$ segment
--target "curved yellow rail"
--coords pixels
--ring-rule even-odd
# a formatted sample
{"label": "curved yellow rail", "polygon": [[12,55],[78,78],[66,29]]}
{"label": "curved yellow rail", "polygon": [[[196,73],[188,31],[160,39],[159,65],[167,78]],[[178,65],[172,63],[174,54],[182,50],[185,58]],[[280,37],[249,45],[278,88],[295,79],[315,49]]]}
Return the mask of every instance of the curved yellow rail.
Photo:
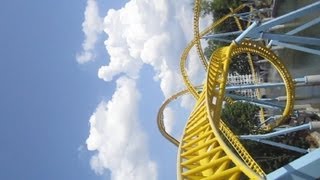
{"label": "curved yellow rail", "polygon": [[[187,90],[183,90],[171,96],[171,97],[164,101],[164,102],[159,109],[157,116],[157,123],[159,130],[164,137],[169,141],[178,147],[180,142],[172,136],[167,132],[166,132],[163,120],[164,118],[164,110],[167,106],[169,104],[173,101],[179,97],[189,93],[189,91]],[[201,88],[202,86],[202,85],[200,86],[196,86],[196,88]]]}
{"label": "curved yellow rail", "polygon": [[[180,69],[183,79],[184,82],[189,92],[192,94],[195,99],[198,99],[199,98],[199,94],[197,92],[189,79],[187,72],[185,68],[186,63],[188,55],[192,47],[197,44],[197,41],[199,44],[199,38],[195,37],[186,47],[183,52],[181,56],[180,63]],[[238,12],[244,8],[250,6],[246,4],[242,4],[237,8],[233,10],[233,11],[221,18],[216,21],[208,27],[203,30],[200,34],[199,37],[203,37],[205,35],[209,33],[216,27],[222,23],[229,18],[233,16],[234,13]],[[198,19],[199,18],[196,18],[194,19],[198,21],[196,22],[193,23],[195,24],[199,24]]]}
{"label": "curved yellow rail", "polygon": [[208,64],[203,51],[202,48],[200,40],[201,36],[200,37],[199,27],[200,9],[200,0],[195,0],[194,11],[194,30],[193,28],[194,35],[194,39],[196,44],[197,52],[202,63],[205,69],[206,72]]}
{"label": "curved yellow rail", "polygon": [[285,85],[285,87],[287,99],[284,110],[283,111],[282,116],[277,119],[270,124],[264,126],[265,130],[270,130],[275,127],[279,126],[291,113],[293,109],[295,93],[295,89],[293,81],[291,76],[285,66],[277,56],[275,53],[274,53],[268,48],[264,46],[254,42],[248,41],[243,41],[239,46],[235,46],[235,48],[233,48],[231,53],[231,57],[244,53],[252,53],[258,55],[262,57],[272,64],[273,66],[277,71],[281,77]]}
{"label": "curved yellow rail", "polygon": [[[242,146],[240,142],[235,137],[230,130],[226,132],[229,141],[234,143],[237,147],[241,146],[241,150],[245,153],[246,157],[251,160],[250,166],[247,166],[228,146],[225,142],[223,135],[220,131],[219,126],[222,125],[223,129],[227,128],[220,123],[216,119],[220,119],[220,113],[222,102],[224,95],[224,87],[226,83],[226,75],[230,60],[230,55],[229,57],[231,47],[225,47],[216,51],[212,57],[208,72],[207,81],[190,117],[184,130],[179,148],[178,157],[178,179],[239,179],[242,175],[250,178],[259,179],[264,176],[264,173]],[[208,99],[212,96],[216,98]]]}
{"label": "curved yellow rail", "polygon": [[[263,171],[243,146],[237,137],[220,118],[223,100],[232,103],[232,99],[225,97],[225,89],[229,64],[232,58],[243,53],[249,56],[249,63],[252,70],[253,68],[251,54],[255,54],[260,56],[269,61],[279,73],[285,84],[287,99],[285,108],[281,117],[270,124],[266,124],[265,128],[269,130],[281,124],[283,120],[289,116],[293,108],[294,94],[294,88],[291,76],[275,54],[268,48],[255,42],[245,41],[238,45],[234,43],[226,47],[220,48],[213,53],[208,64],[201,47],[200,38],[212,31],[217,26],[245,7],[249,7],[252,9],[249,5],[244,4],[233,10],[228,14],[215,22],[200,33],[199,30],[200,5],[200,0],[196,0],[194,10],[194,38],[187,46],[182,54],[180,61],[180,68],[183,79],[187,89],[176,94],[165,101],[159,110],[157,119],[159,130],[169,141],[178,146],[178,156],[177,169],[178,179],[238,179],[241,177],[246,177],[252,179],[262,179],[266,175]],[[165,131],[163,120],[163,112],[166,106],[175,99],[187,93],[191,93],[197,101],[184,129],[180,142]],[[195,44],[201,61],[207,71],[206,81],[200,94],[189,80],[185,66],[189,52]],[[235,20],[239,28],[242,29],[239,19],[235,17]]]}
{"label": "curved yellow rail", "polygon": [[[248,61],[250,68],[254,83],[258,83],[259,80],[258,79],[256,76],[256,74],[255,69],[253,64],[252,55],[249,53],[247,53]],[[265,117],[264,108],[260,107],[259,116],[260,114],[260,123],[263,124],[264,124],[265,120]],[[238,17],[234,16],[234,19],[237,25],[239,30],[242,31],[243,31],[243,28]],[[256,89],[257,98],[259,99],[261,98],[261,94],[259,89]],[[250,6],[250,10],[252,13],[253,9],[252,6]],[[250,23],[248,20],[247,27],[249,27]],[[234,9],[230,8],[230,11],[233,12],[233,10]]]}
{"label": "curved yellow rail", "polygon": [[[243,53],[251,53],[256,54],[268,60],[278,71],[280,75],[284,80],[288,98],[286,107],[281,118],[277,120],[274,124],[267,126],[271,128],[275,125],[279,125],[283,119],[289,115],[293,107],[292,103],[294,98],[293,85],[292,79],[284,66],[273,52],[269,49],[257,43],[247,41],[243,41],[240,45],[232,44],[230,46],[221,48],[215,51],[211,57],[208,69],[206,82],[193,110],[189,118],[183,133],[179,147],[178,158],[178,178],[183,179],[237,179],[241,176],[256,179],[264,178],[264,172],[246,150],[240,142],[237,137],[223,122],[220,118],[221,109],[224,96],[228,70],[230,61],[233,57]],[[231,147],[225,142],[228,141]]]}
{"label": "curved yellow rail", "polygon": [[172,102],[172,101],[180,96],[185,94],[189,92],[188,90],[184,90],[184,91],[179,92],[175,94],[165,101],[160,108],[158,112],[157,119],[157,121],[158,127],[161,133],[166,139],[172,143],[177,146],[179,146],[179,141],[172,136],[168,133],[166,132],[163,120],[164,118],[163,114],[164,110],[168,104]]}
{"label": "curved yellow rail", "polygon": [[[183,90],[171,96],[171,97],[164,101],[164,102],[159,109],[157,116],[157,122],[158,128],[161,133],[168,141],[172,143],[176,146],[178,147],[180,143],[177,139],[170,135],[166,130],[164,124],[164,111],[167,106],[173,101],[182,96],[189,93],[189,91],[187,90]],[[234,102],[231,98],[226,96],[225,99],[226,102],[230,104],[233,104]],[[200,88],[203,86],[196,86],[196,88]]]}

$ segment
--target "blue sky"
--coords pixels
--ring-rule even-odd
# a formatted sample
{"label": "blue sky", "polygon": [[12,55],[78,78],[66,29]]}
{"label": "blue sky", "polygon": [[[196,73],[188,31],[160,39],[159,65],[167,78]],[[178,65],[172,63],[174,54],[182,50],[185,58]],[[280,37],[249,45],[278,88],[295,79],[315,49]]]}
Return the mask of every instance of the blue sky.
{"label": "blue sky", "polygon": [[79,66],[75,60],[75,54],[80,47],[83,37],[81,26],[83,19],[83,11],[87,2],[78,0],[70,1],[13,1],[3,1],[0,8],[1,28],[1,43],[0,80],[2,84],[0,89],[1,97],[0,105],[2,117],[0,129],[0,141],[2,145],[0,159],[0,179],[99,179],[90,169],[88,162],[88,155],[80,154],[77,150],[84,142],[88,133],[88,118],[98,102],[100,97],[104,97],[110,91],[106,84],[97,79],[95,71],[97,65]]}
{"label": "blue sky", "polygon": [[[187,29],[191,23],[192,10],[189,1],[147,1],[140,0],[130,3],[124,8],[125,1],[113,1],[77,0],[60,0],[56,1],[40,0],[27,1],[17,0],[3,1],[0,7],[1,33],[0,88],[1,99],[0,104],[1,119],[0,134],[1,151],[0,158],[0,179],[16,180],[29,179],[120,179],[125,175],[131,179],[175,179],[176,148],[164,139],[158,131],[155,119],[159,108],[164,99],[183,87],[178,70],[178,60],[181,52],[186,43],[191,37],[191,28]],[[190,99],[186,98],[169,109],[165,120],[169,129],[174,129],[173,124],[182,124],[172,119],[182,115],[173,112],[178,106],[188,107]],[[85,12],[90,3],[97,6],[96,12],[100,19],[91,24],[87,34],[82,23],[87,20]],[[87,51],[94,56],[79,64],[79,55]],[[117,151],[125,154],[120,158],[111,159],[118,156]],[[195,70],[199,66],[191,63]],[[197,76],[196,72],[191,72],[191,76]],[[91,18],[97,20],[94,14]],[[99,25],[98,31],[95,25]]]}

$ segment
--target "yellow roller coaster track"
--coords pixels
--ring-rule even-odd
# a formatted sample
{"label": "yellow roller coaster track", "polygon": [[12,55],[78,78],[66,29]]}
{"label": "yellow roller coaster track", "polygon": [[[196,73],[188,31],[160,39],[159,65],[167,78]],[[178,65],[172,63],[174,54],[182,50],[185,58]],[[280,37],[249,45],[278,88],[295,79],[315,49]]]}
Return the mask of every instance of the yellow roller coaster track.
{"label": "yellow roller coaster track", "polygon": [[173,95],[165,101],[159,109],[157,117],[157,121],[158,127],[162,135],[168,140],[175,145],[178,146],[180,142],[168,133],[166,132],[163,120],[164,118],[164,110],[168,104],[169,104],[174,100],[181,96],[186,94],[190,92],[188,90],[184,90],[182,91],[177,93]]}
{"label": "yellow roller coaster track", "polygon": [[[199,15],[195,18],[193,19],[195,20],[194,24],[194,28],[197,32],[195,33],[196,37],[187,45],[183,52],[181,56],[180,63],[180,68],[183,79],[184,82],[188,90],[193,96],[195,99],[199,99],[199,95],[190,81],[188,77],[187,71],[185,68],[186,63],[188,55],[192,47],[197,44],[200,48],[200,38],[209,33],[216,27],[222,23],[226,20],[231,17],[233,17],[234,13],[238,12],[244,8],[250,6],[246,4],[242,4],[244,5],[241,5],[232,12],[231,12],[220,19],[216,21],[211,25],[203,30],[201,33],[196,33],[199,32],[198,26],[199,22]],[[204,57],[205,56],[200,55],[202,63],[206,65],[206,61]],[[197,8],[197,13],[195,14],[199,14],[200,9],[201,8]],[[197,50],[202,52],[203,55],[202,48]],[[199,3],[198,1],[197,4]]]}
{"label": "yellow roller coaster track", "polygon": [[[188,121],[181,143],[167,133],[165,131],[163,123],[163,110],[171,101],[184,94],[188,93],[188,89],[176,94],[167,100],[160,108],[158,116],[158,123],[161,133],[174,144],[179,145],[178,168],[182,172],[178,173],[182,179],[195,178],[216,178],[220,177],[229,178],[237,178],[242,174],[252,178],[257,178],[262,177],[264,173],[251,157],[232,132],[220,119],[221,106],[224,96],[224,92],[228,63],[218,63],[221,62],[229,62],[225,59],[230,59],[235,56],[242,53],[255,53],[269,60],[276,68],[286,83],[287,89],[291,89],[293,85],[292,81],[285,68],[270,50],[256,43],[245,41],[238,46],[234,45],[220,49],[212,55],[211,62],[207,77],[207,82],[202,92]],[[287,104],[292,104],[293,95],[293,91],[287,92],[288,98]],[[235,155],[225,142],[226,139],[237,153]],[[287,105],[287,110],[284,111],[284,118],[293,106]],[[232,50],[228,58],[227,50],[230,51]],[[198,159],[199,164],[195,163],[194,159]],[[217,164],[220,169],[215,169]],[[194,165],[188,165],[190,161]],[[208,159],[203,160],[202,158]]]}
{"label": "yellow roller coaster track", "polygon": [[200,35],[199,28],[200,10],[200,0],[195,0],[194,11],[194,23],[193,21],[194,30],[193,28],[194,33],[194,37],[198,54],[201,61],[205,69],[206,72],[207,70],[207,65],[208,67],[207,61],[205,57],[204,52],[203,53],[202,48],[200,40],[201,36]]}
{"label": "yellow roller coaster track", "polygon": [[[220,120],[220,116],[225,90],[227,76],[230,60],[237,55],[244,53],[251,53],[256,54],[268,60],[276,68],[286,84],[287,95],[288,99],[282,118],[277,120],[274,124],[269,126],[278,126],[284,118],[289,115],[292,109],[292,102],[294,97],[292,80],[286,69],[281,63],[275,54],[267,48],[257,43],[248,41],[244,41],[240,45],[232,44],[229,46],[221,48],[215,51],[212,56],[207,74],[207,79],[199,98],[197,101],[193,111],[190,116],[184,131],[179,145],[178,166],[178,177],[181,179],[212,179],[217,178],[228,179],[239,178],[240,175],[250,178],[261,178],[265,175],[263,171],[246,150],[239,141],[236,135]],[[227,146],[226,139],[232,147]]]}
{"label": "yellow roller coaster track", "polygon": [[[187,90],[183,90],[173,95],[164,102],[159,109],[157,116],[157,123],[159,130],[161,133],[165,138],[176,146],[178,147],[180,142],[166,131],[164,123],[164,111],[167,106],[173,101],[175,100],[181,96],[189,93],[189,91]],[[230,104],[233,104],[234,102],[231,98],[227,97],[225,97],[225,101]],[[202,88],[202,85],[198,86],[196,86],[196,90],[198,87],[199,89]]]}
{"label": "yellow roller coaster track", "polygon": [[270,124],[265,126],[265,130],[270,130],[275,127],[280,125],[291,113],[293,109],[295,92],[294,84],[291,76],[285,66],[277,56],[276,54],[275,54],[268,48],[263,45],[259,44],[255,42],[247,41],[243,41],[239,46],[235,46],[231,53],[231,57],[233,57],[243,53],[249,53],[258,55],[262,57],[272,64],[273,66],[277,71],[281,77],[285,85],[285,88],[287,99],[284,110],[283,109],[282,116],[277,119]]}
{"label": "yellow roller coaster track", "polygon": [[[235,9],[230,9],[231,11],[230,13],[215,21],[213,24],[206,28],[199,34],[199,27],[200,5],[200,0],[195,0],[194,17],[194,33],[195,37],[187,46],[182,54],[180,62],[180,68],[183,80],[189,92],[193,95],[195,99],[199,99],[199,95],[189,79],[185,66],[188,55],[192,47],[196,45],[198,50],[200,59],[206,68],[206,61],[203,54],[200,43],[200,38],[212,31],[216,27],[222,23],[229,18],[233,17],[235,20],[239,29],[242,30],[242,27],[238,18],[233,15],[242,10],[246,7],[249,7],[251,12],[253,9],[250,4],[243,4]],[[286,85],[286,91],[290,100],[290,94],[294,94],[294,87],[289,84],[291,79],[287,81],[286,77],[290,77],[289,73],[286,70],[284,66],[280,63],[278,67],[276,62],[273,63],[277,71],[282,70],[282,75],[280,71],[280,73]],[[290,114],[293,104],[288,100],[286,104],[287,105],[284,112],[282,117],[275,121],[274,125],[265,126],[263,127],[267,130],[275,126],[279,125],[279,121],[280,122]],[[252,60],[250,53],[247,53],[249,60],[250,68],[254,74],[254,70]],[[260,115],[264,116],[262,108],[260,111]],[[262,118],[262,122],[265,120]],[[258,96],[260,94],[258,91]],[[255,79],[257,82],[256,78]]]}
{"label": "yellow roller coaster track", "polygon": [[[187,90],[183,90],[173,95],[164,102],[159,109],[157,116],[157,123],[159,130],[164,137],[169,141],[178,147],[180,142],[175,138],[168,133],[165,128],[164,121],[164,111],[167,106],[173,101],[175,100],[181,96],[189,93],[189,91]],[[234,102],[231,98],[227,97],[225,97],[225,101],[230,104],[233,104]],[[196,90],[198,87],[199,89],[202,88],[202,84],[201,86],[196,86]]]}
{"label": "yellow roller coaster track", "polygon": [[[241,177],[246,177],[252,179],[262,179],[266,175],[263,171],[243,146],[236,135],[230,130],[220,117],[222,106],[224,100],[229,103],[233,103],[232,99],[225,97],[225,90],[230,61],[235,57],[241,54],[247,54],[249,57],[249,63],[252,70],[253,68],[251,53],[260,56],[269,61],[278,72],[285,84],[285,87],[287,99],[285,108],[280,118],[265,126],[269,130],[281,124],[283,120],[289,116],[293,108],[294,92],[294,86],[290,75],[285,67],[274,53],[269,49],[263,45],[252,41],[246,40],[239,44],[233,43],[229,46],[223,47],[216,50],[210,58],[209,65],[204,57],[200,42],[200,38],[211,31],[228,18],[248,5],[242,5],[235,9],[231,9],[231,13],[216,21],[210,26],[200,33],[198,24],[199,22],[200,1],[196,0],[194,9],[195,13],[194,22],[194,38],[186,47],[181,57],[180,66],[181,71],[187,90],[182,91],[172,96],[164,102],[159,111],[157,120],[159,129],[163,136],[178,147],[178,154],[177,171],[178,179],[238,179]],[[187,93],[191,93],[197,101],[184,129],[180,142],[165,131],[163,120],[163,112],[166,106],[175,99]],[[200,86],[194,87],[189,80],[185,66],[188,54],[190,50],[195,44],[201,60],[207,72],[206,80],[201,93],[197,90]],[[240,28],[242,28],[239,19],[235,18],[236,22]]]}
{"label": "yellow roller coaster track", "polygon": [[[256,76],[255,68],[254,68],[252,56],[250,53],[247,53],[248,61],[250,68],[254,83],[258,83],[259,81],[257,77]],[[260,118],[260,123],[264,124],[265,122],[264,108],[261,107],[259,112]],[[240,24],[240,19],[238,17],[234,16],[234,19],[236,23],[239,30],[242,31],[243,31],[243,28],[241,22]],[[261,93],[259,89],[256,89],[255,91],[257,95],[257,98],[260,99],[261,97]],[[250,24],[250,21],[248,21],[246,25],[248,28]],[[233,12],[233,8],[229,8],[231,12]],[[251,6],[250,9],[251,13],[253,10],[253,9]]]}
{"label": "yellow roller coaster track", "polygon": [[264,175],[263,171],[261,169],[242,146],[233,133],[229,130],[223,132],[229,132],[224,134],[234,147],[237,147],[237,151],[242,152],[242,154],[252,167],[250,168],[228,147],[219,129],[220,125],[224,130],[228,128],[220,122],[220,115],[226,81],[227,72],[230,60],[231,50],[232,46],[219,49],[212,55],[207,77],[207,81],[199,98],[185,128],[179,148],[178,161],[178,178],[183,179],[237,179],[242,175],[249,177],[253,177],[257,179]]}

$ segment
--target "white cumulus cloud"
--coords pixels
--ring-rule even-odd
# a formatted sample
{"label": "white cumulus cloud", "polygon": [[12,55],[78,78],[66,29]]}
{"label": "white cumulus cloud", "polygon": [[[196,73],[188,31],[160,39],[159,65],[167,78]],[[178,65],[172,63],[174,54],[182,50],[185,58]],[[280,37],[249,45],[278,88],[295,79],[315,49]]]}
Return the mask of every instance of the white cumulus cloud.
{"label": "white cumulus cloud", "polygon": [[97,2],[94,0],[88,0],[86,8],[84,14],[84,21],[82,25],[84,34],[85,35],[85,39],[82,45],[83,51],[81,52],[76,55],[77,62],[81,64],[94,60],[95,57],[94,50],[95,45],[98,39],[99,33],[100,35],[103,31],[103,19],[99,16],[99,12]]}
{"label": "white cumulus cloud", "polygon": [[[139,101],[140,94],[136,87],[135,82],[139,77],[143,65],[149,65],[153,68],[155,81],[159,81],[159,85],[163,94],[167,98],[178,91],[185,88],[182,82],[179,65],[180,57],[186,45],[193,38],[192,29],[193,14],[192,9],[192,1],[186,0],[132,0],[119,10],[110,9],[103,21],[104,30],[108,38],[104,43],[110,58],[107,63],[98,70],[98,77],[106,81],[112,81],[117,78],[117,88],[109,102],[101,102],[90,119],[90,134],[87,140],[87,150],[98,152],[91,158],[91,166],[96,172],[101,174],[107,169],[111,170],[112,179],[157,179],[157,166],[148,156],[147,137],[140,127],[138,119]],[[78,56],[78,62],[83,63],[92,60],[94,56],[94,45],[100,32],[99,17],[97,12],[96,1],[88,0],[88,5],[85,14],[96,14],[88,17],[83,24],[83,28],[86,35],[86,39],[83,44],[84,51]],[[199,80],[203,74],[202,68],[193,50],[189,56],[190,60],[186,68],[190,70],[189,74],[194,84],[199,84]],[[175,123],[176,114],[171,108],[167,108],[164,113],[164,121],[166,129],[171,132]],[[182,101],[182,106],[190,108],[193,101],[190,96]],[[91,21],[89,17],[96,17]]]}
{"label": "white cumulus cloud", "polygon": [[98,106],[95,112],[90,119],[90,134],[86,142],[88,150],[92,151],[96,151],[96,153],[91,160],[91,166],[98,174],[102,174],[107,169],[111,170],[111,177],[115,180],[121,180],[125,179],[130,180],[150,180],[157,178],[157,169],[156,165],[148,156],[147,138],[139,124],[137,110],[138,112],[138,102],[140,98],[140,94],[136,87],[135,81],[128,78],[123,77],[117,80],[117,88],[111,100],[107,102],[101,102]]}
{"label": "white cumulus cloud", "polygon": [[[124,7],[118,10],[110,9],[104,19],[105,32],[109,37],[105,42],[106,48],[110,56],[109,64],[101,67],[99,71],[98,76],[106,81],[110,81],[116,76],[120,74],[125,74],[132,78],[137,79],[143,64],[151,65],[155,71],[155,79],[160,81],[160,86],[166,98],[177,91],[183,89],[182,81],[179,68],[179,62],[181,53],[186,45],[192,38],[192,1],[184,0],[178,0],[174,1],[166,0],[161,0],[157,1],[151,0],[131,0]],[[190,76],[197,77],[198,59],[192,65],[195,70],[191,72]]]}

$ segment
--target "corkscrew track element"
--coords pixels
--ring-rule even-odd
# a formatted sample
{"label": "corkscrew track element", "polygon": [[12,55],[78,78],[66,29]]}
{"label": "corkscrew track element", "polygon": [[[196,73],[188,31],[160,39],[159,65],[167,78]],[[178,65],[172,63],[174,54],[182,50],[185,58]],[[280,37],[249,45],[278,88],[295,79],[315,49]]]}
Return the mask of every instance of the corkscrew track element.
{"label": "corkscrew track element", "polygon": [[[209,33],[215,28],[229,18],[234,18],[239,30],[244,32],[240,20],[235,14],[247,7],[253,12],[252,6],[248,4],[244,4],[235,9],[230,9],[230,13],[217,20],[211,25],[200,32],[199,30],[200,8],[200,0],[195,0],[193,29],[194,31],[194,39],[187,46],[182,53],[180,61],[180,68],[183,80],[187,89],[175,94],[165,101],[159,110],[157,120],[159,129],[163,136],[178,147],[178,154],[177,171],[178,179],[238,179],[241,177],[246,177],[252,179],[262,179],[267,176],[264,172],[241,143],[239,139],[225,123],[221,118],[221,114],[223,101],[233,104],[233,100],[225,94],[229,65],[233,58],[241,54],[247,55],[252,73],[255,74],[254,67],[252,59],[253,55],[261,57],[269,62],[278,72],[284,84],[286,95],[286,102],[281,116],[271,122],[264,123],[264,128],[269,131],[280,125],[285,119],[289,117],[293,109],[295,94],[295,87],[291,76],[284,65],[273,51],[255,38],[248,37],[244,40],[238,37],[236,42],[232,42],[229,46],[222,47],[213,52],[209,61],[206,60],[201,45],[200,39]],[[195,98],[196,102],[181,136],[180,141],[175,138],[166,132],[163,121],[164,117],[163,113],[166,107],[174,100],[188,93],[189,93]],[[193,46],[196,46],[199,58],[207,73],[203,86],[194,86],[189,79],[186,68],[187,58],[190,51]],[[249,27],[251,22],[249,20],[245,26]],[[243,38],[247,35],[244,33]]]}

